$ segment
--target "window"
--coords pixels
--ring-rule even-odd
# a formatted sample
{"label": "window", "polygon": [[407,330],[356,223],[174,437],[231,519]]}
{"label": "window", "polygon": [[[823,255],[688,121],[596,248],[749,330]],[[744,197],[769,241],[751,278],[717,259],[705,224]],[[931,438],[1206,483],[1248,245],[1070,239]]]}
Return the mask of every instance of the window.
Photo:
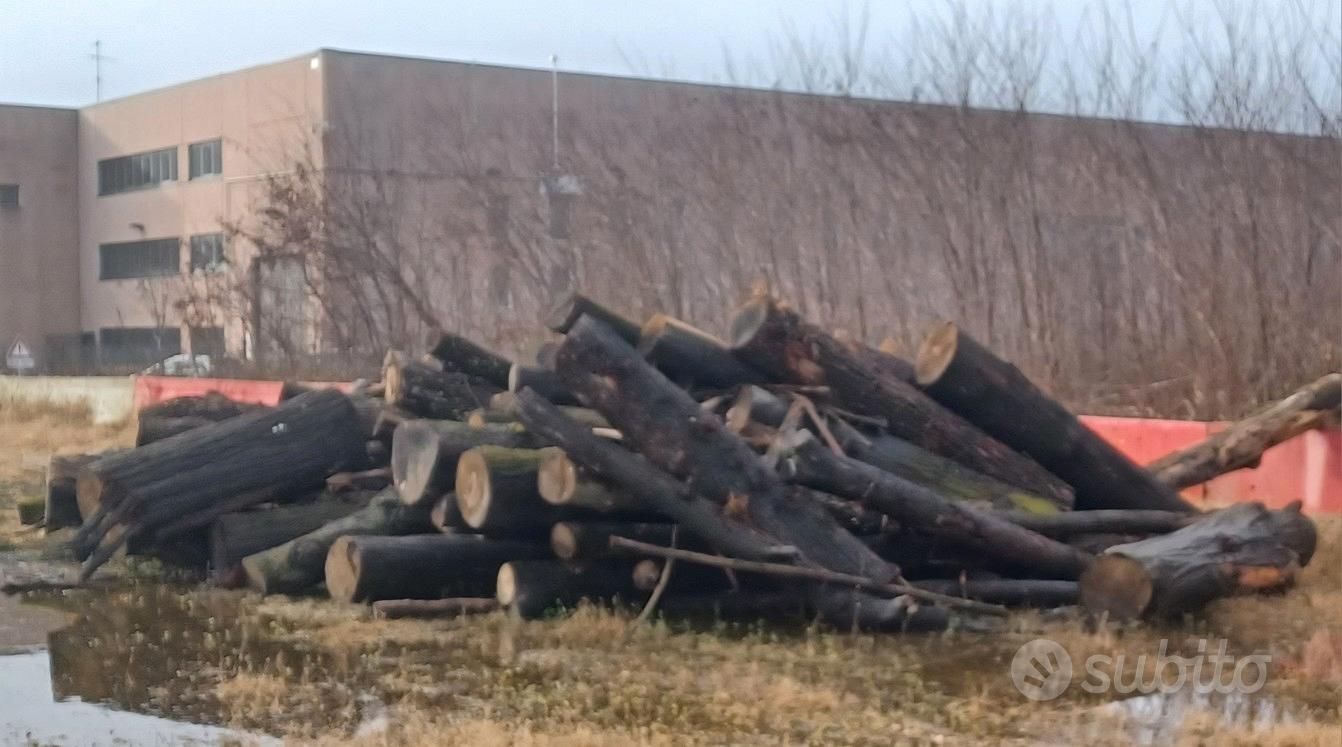
{"label": "window", "polygon": [[222,174],[222,143],[220,139],[213,140],[190,144],[188,148],[189,172],[189,179],[193,180],[204,176]]}
{"label": "window", "polygon": [[202,327],[198,328],[192,327],[190,331],[191,349],[193,355],[205,355],[210,356],[212,360],[224,357],[225,353],[225,336],[223,327]]}
{"label": "window", "polygon": [[129,327],[101,328],[99,335],[99,347],[102,361],[107,364],[142,366],[160,361],[181,352],[181,337],[179,328]]}
{"label": "window", "polygon": [[180,273],[179,241],[176,237],[150,240],[104,244],[100,245],[100,280],[111,280],[170,276]]}
{"label": "window", "polygon": [[0,184],[0,208],[17,208],[19,205],[19,184]]}
{"label": "window", "polygon": [[177,164],[177,149],[173,147],[145,153],[102,160],[98,162],[99,195],[108,195],[151,187],[163,182],[176,181],[178,177]]}
{"label": "window", "polygon": [[190,266],[191,272],[213,273],[221,271],[226,264],[223,235],[219,233],[193,235],[190,239]]}

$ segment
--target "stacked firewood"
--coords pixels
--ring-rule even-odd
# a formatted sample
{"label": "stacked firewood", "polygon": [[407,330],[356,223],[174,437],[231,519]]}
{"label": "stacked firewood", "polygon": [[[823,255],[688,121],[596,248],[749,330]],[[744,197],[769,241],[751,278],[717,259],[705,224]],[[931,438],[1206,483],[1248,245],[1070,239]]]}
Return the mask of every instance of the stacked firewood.
{"label": "stacked firewood", "polygon": [[79,524],[71,543],[88,576],[119,550],[204,559],[221,585],[248,585],[264,593],[301,593],[323,584],[334,599],[372,604],[386,616],[462,614],[504,607],[528,618],[587,600],[618,600],[661,611],[763,617],[801,612],[838,626],[885,630],[942,628],[955,616],[1000,615],[1007,606],[1082,605],[1093,613],[1120,617],[1179,616],[1222,596],[1287,587],[1313,554],[1316,531],[1297,505],[1273,511],[1256,504],[1199,512],[1177,490],[1251,463],[1258,453],[1337,410],[1342,376],[1331,375],[1199,446],[1145,469],[1131,462],[1006,362],[951,323],[933,329],[911,362],[823,330],[773,298],[756,297],[735,314],[729,342],[661,313],[640,325],[576,293],[558,303],[546,323],[563,341],[543,347],[533,363],[511,361],[456,334],[436,334],[424,355],[388,353],[380,382],[348,393],[292,387],[278,407],[229,407],[216,401],[177,404],[148,413],[138,448],[52,464],[47,525]]}

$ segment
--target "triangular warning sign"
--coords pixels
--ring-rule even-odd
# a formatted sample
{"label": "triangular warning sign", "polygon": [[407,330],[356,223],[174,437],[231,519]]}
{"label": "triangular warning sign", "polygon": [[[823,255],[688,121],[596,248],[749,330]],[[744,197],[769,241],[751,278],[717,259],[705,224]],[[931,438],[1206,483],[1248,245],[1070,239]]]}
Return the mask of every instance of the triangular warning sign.
{"label": "triangular warning sign", "polygon": [[31,352],[25,343],[20,339],[15,341],[13,345],[8,352],[8,357],[31,357]]}

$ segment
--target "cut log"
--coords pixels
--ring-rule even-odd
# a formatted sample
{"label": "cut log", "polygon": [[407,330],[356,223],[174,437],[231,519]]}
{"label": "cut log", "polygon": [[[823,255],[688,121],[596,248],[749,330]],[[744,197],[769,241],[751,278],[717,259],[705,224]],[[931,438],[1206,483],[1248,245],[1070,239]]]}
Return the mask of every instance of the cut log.
{"label": "cut log", "polygon": [[854,411],[885,418],[890,433],[998,480],[1041,496],[1058,505],[1071,506],[1073,490],[1038,464],[985,433],[902,379],[884,375],[867,365],[846,346],[768,298],[759,298],[745,305],[732,322],[733,352],[759,369],[791,383],[827,387],[839,405]]}
{"label": "cut log", "polygon": [[[486,423],[513,423],[519,420],[515,392],[503,392],[491,398],[489,406],[472,412],[466,421],[474,427]],[[571,419],[593,428],[610,428],[609,422],[596,411],[586,408],[574,406],[561,406],[561,411]]]}
{"label": "cut log", "polygon": [[641,332],[640,325],[605,307],[593,300],[579,293],[567,293],[556,301],[546,315],[545,324],[550,330],[565,335],[584,315],[593,318],[603,323],[630,345],[638,345]]}
{"label": "cut log", "polygon": [[1271,511],[1259,504],[1240,504],[1216,512],[1173,533],[1107,549],[1081,580],[1081,601],[1086,610],[1120,620],[1143,616],[1165,618],[1196,612],[1215,599],[1235,595],[1284,589],[1292,585],[1300,568],[1308,563],[1316,547],[1317,533],[1312,521],[1301,514],[1298,502],[1282,510]]}
{"label": "cut log", "polygon": [[136,447],[147,445],[196,428],[217,422],[208,418],[197,416],[173,417],[154,417],[141,414],[137,419],[137,425],[135,443]]}
{"label": "cut log", "polygon": [[858,360],[884,377],[890,377],[913,384],[916,378],[913,364],[888,352],[868,346],[858,341],[853,341],[848,346]]}
{"label": "cut log", "polygon": [[762,375],[732,355],[725,342],[712,335],[684,322],[662,314],[654,314],[642,327],[637,350],[670,378],[686,386],[693,386],[725,389],[745,383],[759,383],[763,381]]}
{"label": "cut log", "polygon": [[597,601],[610,601],[618,598],[627,600],[643,596],[633,585],[631,573],[632,563],[624,561],[604,561],[570,564],[555,560],[523,560],[505,563],[498,571],[495,597],[501,605],[524,619],[535,619],[556,608],[571,609],[584,600]]}
{"label": "cut log", "polygon": [[400,535],[430,531],[427,506],[409,506],[403,503],[394,488],[388,488],[374,497],[366,507],[283,544],[245,557],[242,562],[247,578],[247,585],[263,594],[294,594],[302,592],[322,581],[326,556],[332,544],[340,537],[350,535]]}
{"label": "cut log", "polygon": [[994,579],[990,580],[926,580],[913,582],[914,586],[939,593],[1011,607],[1046,608],[1075,605],[1079,598],[1079,585],[1077,581],[1063,580],[1016,579]]}
{"label": "cut log", "polygon": [[1193,512],[1194,508],[1086,426],[1072,413],[1038,389],[1013,365],[1001,359],[950,322],[939,324],[923,342],[917,356],[917,381],[929,395],[1007,445],[1027,455],[1075,488],[1077,509],[1146,509]]}
{"label": "cut log", "polygon": [[410,414],[393,407],[387,406],[380,410],[375,420],[371,435],[373,439],[386,444],[391,444],[395,429],[403,422],[414,419],[414,416]]}
{"label": "cut log", "polygon": [[326,490],[333,493],[345,492],[357,490],[378,491],[392,484],[392,473],[390,467],[379,468],[354,472],[342,472],[329,476],[326,480]]}
{"label": "cut log", "polygon": [[[732,576],[723,570],[700,565],[688,564],[679,564],[674,566],[667,587],[667,592],[675,595],[696,594],[711,594],[723,592],[732,588]],[[661,580],[666,561],[659,559],[646,559],[636,563],[630,573],[635,589],[642,592],[652,592]]]}
{"label": "cut log", "polygon": [[740,433],[746,431],[748,424],[753,422],[776,428],[780,426],[786,416],[789,407],[788,403],[768,390],[752,385],[742,386],[723,418],[731,432]]}
{"label": "cut log", "polygon": [[486,539],[477,535],[424,534],[409,536],[343,536],[332,544],[325,562],[326,587],[334,600],[346,602],[370,602],[383,599],[437,599],[447,596],[486,596],[494,593],[500,566],[509,561],[547,558],[550,548],[541,544]]}
{"label": "cut log", "polygon": [[532,391],[519,393],[520,414],[528,429],[560,447],[576,463],[625,490],[627,494],[643,501],[648,508],[673,520],[706,543],[734,556],[763,559],[790,557],[796,552],[746,525],[723,515],[715,505],[641,458],[619,446],[597,436],[590,430],[566,418],[556,407]]}
{"label": "cut log", "polygon": [[265,405],[235,401],[215,390],[199,396],[189,396],[173,398],[144,408],[139,411],[140,417],[165,418],[199,417],[215,422],[228,419],[263,408]]}
{"label": "cut log", "polygon": [[44,529],[49,533],[61,528],[79,526],[82,520],[76,492],[77,475],[80,470],[111,451],[101,454],[55,455],[51,457],[45,475],[45,490]]}
{"label": "cut log", "polygon": [[1205,517],[1205,513],[1191,514],[1183,512],[1144,510],[1110,510],[1080,511],[1043,515],[1020,512],[1003,513],[1004,518],[1018,525],[1047,536],[1058,538],[1064,538],[1087,534],[1117,533],[1147,535],[1173,532]]}
{"label": "cut log", "polygon": [[491,613],[501,608],[495,598],[457,597],[453,598],[424,600],[418,599],[386,599],[374,601],[372,607],[374,617],[381,619],[403,619],[408,618],[431,619],[457,617]]}
{"label": "cut log", "polygon": [[455,493],[450,492],[442,495],[434,503],[430,515],[430,521],[434,528],[445,534],[455,534],[470,531],[470,527],[463,520]]}
{"label": "cut log", "polygon": [[500,389],[506,388],[511,361],[461,336],[450,333],[430,336],[430,354],[442,364],[444,371],[463,373],[490,383]]}
{"label": "cut log", "polygon": [[458,461],[463,453],[476,446],[490,445],[514,448],[535,448],[545,445],[543,441],[518,424],[487,424],[477,427],[454,421],[410,420],[398,426],[392,441],[391,465],[394,482],[404,501],[414,504],[424,501],[432,502],[440,495],[454,489]]}
{"label": "cut log", "polygon": [[933,453],[908,441],[887,434],[865,435],[843,421],[834,421],[829,427],[845,454],[895,475],[927,487],[948,498],[973,502],[1003,510],[1035,514],[1056,514],[1068,506],[984,475],[945,457]]}
{"label": "cut log", "polygon": [[462,373],[441,371],[423,362],[401,360],[398,356],[389,354],[383,368],[384,398],[388,405],[425,418],[464,420],[470,412],[484,405],[498,389],[481,380]]}
{"label": "cut log", "polygon": [[584,509],[598,513],[649,514],[645,502],[602,480],[587,470],[578,466],[563,450],[557,447],[547,447],[540,450],[540,461],[537,478],[537,489],[543,500],[552,505]]}
{"label": "cut log", "polygon": [[[212,517],[222,504],[236,511],[247,506],[235,500],[250,495],[259,502],[280,494],[297,494],[321,485],[327,474],[360,467],[365,457],[363,433],[350,399],[336,390],[324,390],[301,395],[275,408],[261,409],[120,454],[101,458],[83,468],[76,483],[82,514],[86,504],[94,508],[72,544],[86,559],[82,574],[86,579],[126,540],[198,514]],[[108,538],[108,530],[120,524],[128,530]]]}
{"label": "cut log", "polygon": [[557,557],[564,560],[587,560],[600,559],[614,556],[610,546],[610,536],[621,536],[646,543],[669,546],[675,525],[666,523],[602,522],[561,521],[554,524],[551,531],[551,548]]}
{"label": "cut log", "polygon": [[1245,468],[1256,467],[1264,451],[1318,425],[1329,418],[1335,419],[1342,401],[1342,374],[1332,373],[1317,380],[1275,403],[1229,426],[1197,445],[1175,452],[1153,462],[1146,468],[1170,488],[1181,489],[1202,483],[1227,472]]}
{"label": "cut log", "polygon": [[508,390],[515,394],[526,388],[530,388],[551,402],[558,405],[577,405],[579,400],[569,391],[552,370],[533,366],[514,365],[510,370]]}
{"label": "cut log", "polygon": [[241,572],[241,562],[246,557],[282,544],[366,507],[368,501],[346,500],[320,500],[311,503],[283,506],[270,509],[223,514],[210,525],[210,564],[217,584],[229,587],[245,583],[245,576]]}
{"label": "cut log", "polygon": [[559,509],[545,502],[538,492],[538,473],[541,460],[541,451],[532,449],[515,449],[493,446],[482,446],[466,451],[459,460],[455,484],[458,506],[465,524],[476,530],[489,533],[508,532],[534,533],[542,527],[547,528],[560,517]]}
{"label": "cut log", "polygon": [[798,431],[788,441],[780,467],[791,478],[804,485],[855,500],[888,515],[900,524],[954,542],[964,549],[991,558],[1034,576],[1059,579],[1077,579],[1090,563],[1091,557],[1069,546],[1013,524],[998,514],[946,499],[927,488],[851,458],[834,454],[822,445],[807,431]]}

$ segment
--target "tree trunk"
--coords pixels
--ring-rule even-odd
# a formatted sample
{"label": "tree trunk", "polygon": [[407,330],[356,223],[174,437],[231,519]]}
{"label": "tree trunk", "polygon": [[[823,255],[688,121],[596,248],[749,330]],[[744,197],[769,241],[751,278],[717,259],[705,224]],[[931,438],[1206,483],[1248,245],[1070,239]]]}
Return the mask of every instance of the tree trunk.
{"label": "tree trunk", "polygon": [[577,606],[582,600],[608,601],[618,597],[627,600],[643,596],[634,588],[631,574],[632,562],[616,560],[569,564],[556,560],[522,560],[503,564],[497,574],[496,595],[499,604],[525,619],[535,619],[544,615],[547,610],[558,607],[569,609]]}
{"label": "tree trunk", "polygon": [[791,383],[828,387],[837,402],[850,410],[885,418],[890,433],[988,476],[1046,498],[1051,502],[1063,506],[1072,506],[1072,489],[1038,464],[1001,443],[901,379],[885,375],[865,364],[845,345],[819,329],[802,321],[796,313],[781,307],[771,299],[761,298],[746,304],[732,322],[733,352],[758,368]]}
{"label": "tree trunk", "polygon": [[550,553],[545,545],[511,541],[492,540],[476,535],[423,534],[410,536],[343,536],[332,544],[325,561],[326,584],[331,597],[342,602],[368,602],[385,599],[437,599],[449,596],[487,596],[494,593],[500,566],[509,561],[547,558]]}
{"label": "tree trunk", "polygon": [[591,317],[605,324],[619,336],[631,345],[638,345],[641,332],[640,325],[602,306],[588,297],[575,292],[567,294],[559,299],[547,313],[545,323],[548,328],[557,333],[566,334],[577,322],[583,316]]}
{"label": "tree trunk", "polygon": [[508,374],[511,362],[505,358],[459,335],[446,333],[430,339],[430,354],[443,364],[443,371],[463,373],[487,382],[500,389],[507,388]]}
{"label": "tree trunk", "polygon": [[654,314],[643,327],[637,348],[640,353],[670,378],[686,386],[727,389],[744,383],[761,383],[763,377],[731,354],[725,342],[691,325],[663,314]]}
{"label": "tree trunk", "polygon": [[532,449],[515,449],[493,446],[480,446],[465,452],[459,459],[455,490],[461,515],[466,524],[476,530],[489,533],[513,532],[534,533],[542,528],[548,528],[560,515],[560,509],[545,502],[538,492],[537,478],[542,452]]}
{"label": "tree trunk", "polygon": [[501,608],[495,598],[457,597],[453,598],[424,600],[418,599],[386,599],[374,601],[371,606],[375,618],[385,619],[421,618],[425,619],[446,618],[491,613]]}
{"label": "tree trunk", "polygon": [[79,526],[82,520],[76,492],[76,484],[78,473],[81,469],[102,457],[114,453],[109,451],[99,454],[55,455],[50,458],[45,477],[44,529],[49,533],[61,528]]}
{"label": "tree trunk", "polygon": [[1207,514],[1148,510],[1094,510],[1042,515],[1019,512],[1009,512],[1002,515],[1013,523],[1049,537],[1064,538],[1087,534],[1163,534],[1175,531],[1203,518]]}
{"label": "tree trunk", "polygon": [[1218,511],[1171,534],[1108,548],[1081,580],[1081,602],[1088,610],[1122,620],[1142,616],[1166,618],[1196,612],[1214,599],[1234,595],[1282,589],[1292,585],[1300,568],[1310,561],[1318,539],[1314,523],[1300,513],[1298,502],[1276,512],[1256,504],[1241,504]]}
{"label": "tree trunk", "polygon": [[[515,392],[503,392],[491,398],[489,406],[472,412],[466,421],[471,425],[476,426],[489,423],[513,423],[519,420]],[[610,423],[596,411],[586,408],[573,406],[562,406],[561,411],[571,419],[593,428],[610,428]]]}
{"label": "tree trunk", "polygon": [[558,405],[577,405],[578,401],[552,370],[533,366],[513,365],[509,375],[509,391],[515,394],[526,388],[530,388],[551,402]]}
{"label": "tree trunk", "polygon": [[333,493],[347,492],[356,490],[371,491],[379,491],[392,484],[392,474],[389,466],[355,472],[342,472],[329,476],[326,480],[326,491]]}
{"label": "tree trunk", "polygon": [[455,534],[472,531],[465,522],[461,514],[455,492],[450,492],[442,495],[434,501],[430,516],[430,522],[437,531],[444,534]]}
{"label": "tree trunk", "polygon": [[462,373],[440,371],[425,363],[414,361],[401,361],[396,355],[389,355],[383,369],[384,397],[388,405],[425,418],[464,420],[470,412],[484,405],[498,389],[481,380]]}
{"label": "tree trunk", "polygon": [[1079,597],[1079,585],[1077,581],[1063,580],[1016,579],[994,579],[990,580],[928,580],[912,582],[916,587],[943,594],[1011,607],[1050,608],[1077,604]]}
{"label": "tree trunk", "polygon": [[782,466],[784,472],[801,484],[859,501],[890,516],[901,525],[952,541],[970,552],[992,558],[1034,576],[1062,579],[1078,579],[1093,558],[1071,547],[1016,525],[996,514],[946,499],[929,489],[854,459],[833,454],[806,431],[798,431],[790,442]]}
{"label": "tree trunk", "polygon": [[264,594],[297,594],[322,581],[325,559],[332,544],[340,537],[350,535],[400,535],[431,531],[428,522],[428,506],[408,506],[403,503],[393,487],[376,495],[366,507],[283,544],[248,556],[242,560],[248,586]]}
{"label": "tree trunk", "polygon": [[[665,592],[674,595],[719,593],[732,589],[732,576],[739,577],[745,574],[732,574],[730,577],[726,571],[696,564],[678,563],[673,566],[671,575]],[[642,592],[652,592],[661,580],[666,561],[659,559],[645,559],[636,563],[631,571],[631,576],[634,588]]]}
{"label": "tree trunk", "polygon": [[403,500],[411,504],[435,500],[439,495],[454,490],[458,461],[463,453],[478,446],[489,445],[513,448],[536,448],[545,445],[541,439],[517,424],[487,424],[477,427],[454,421],[410,420],[398,426],[392,441],[391,465],[394,482]]}
{"label": "tree trunk", "polygon": [[560,521],[554,524],[551,531],[551,547],[555,555],[562,560],[591,560],[617,556],[610,548],[610,536],[618,536],[658,545],[669,546],[675,525],[666,523],[602,522]]}
{"label": "tree trunk", "polygon": [[917,380],[929,395],[1016,450],[1026,454],[1070,484],[1075,490],[1077,509],[1146,509],[1193,512],[1192,506],[1081,423],[1075,416],[1032,384],[1014,365],[1002,360],[949,322],[937,327],[922,344],[917,357]]}
{"label": "tree trunk", "polygon": [[342,500],[319,500],[311,503],[283,506],[270,509],[225,514],[214,520],[210,527],[210,561],[217,584],[228,587],[245,584],[247,578],[241,572],[241,563],[245,557],[277,546],[313,531],[333,521],[340,519],[366,507],[366,502]]}
{"label": "tree trunk", "polygon": [[1318,425],[1325,420],[1336,418],[1342,395],[1342,374],[1332,372],[1285,398],[1231,425],[1197,445],[1175,452],[1153,462],[1147,467],[1162,483],[1175,489],[1181,489],[1202,483],[1227,472],[1257,466],[1264,451]]}
{"label": "tree trunk", "polygon": [[[97,506],[73,543],[87,558],[81,577],[86,578],[110,557],[125,540],[170,523],[180,524],[193,514],[215,516],[221,503],[236,511],[246,507],[243,497],[259,502],[279,494],[292,494],[318,487],[329,473],[360,467],[366,455],[361,425],[348,397],[332,389],[302,395],[273,408],[255,411],[120,454],[101,458],[82,469],[76,485],[81,505]],[[108,537],[110,528],[120,525],[126,529]]]}
{"label": "tree trunk", "polygon": [[583,509],[604,514],[650,514],[645,502],[602,480],[587,470],[578,466],[560,447],[547,447],[540,450],[541,457],[537,477],[537,489],[543,500],[552,505]]}
{"label": "tree trunk", "polygon": [[136,447],[147,445],[216,422],[208,418],[197,416],[171,417],[159,417],[147,416],[142,413],[137,419],[137,425],[135,443]]}

